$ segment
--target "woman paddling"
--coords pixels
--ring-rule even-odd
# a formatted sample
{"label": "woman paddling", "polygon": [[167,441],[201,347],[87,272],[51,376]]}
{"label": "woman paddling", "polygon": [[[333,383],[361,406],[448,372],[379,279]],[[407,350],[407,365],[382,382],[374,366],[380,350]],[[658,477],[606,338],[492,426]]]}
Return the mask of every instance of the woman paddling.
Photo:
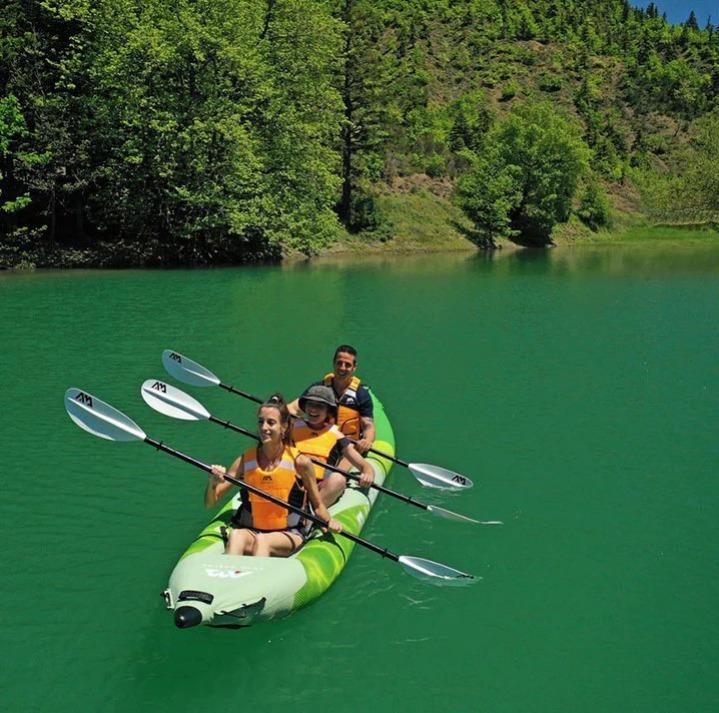
{"label": "woman paddling", "polygon": [[[341,532],[341,525],[331,517],[320,497],[313,466],[308,458],[291,445],[290,432],[290,415],[283,398],[276,393],[259,407],[257,420],[260,445],[246,450],[232,465],[228,472],[222,465],[213,465],[205,493],[205,505],[212,508],[233,486],[222,478],[226,474],[242,479],[264,491],[301,509],[305,508],[308,496],[316,515],[328,522],[330,531]],[[303,544],[305,537],[302,520],[300,516],[253,493],[244,492],[241,506],[232,518],[233,529],[229,533],[226,549],[226,554],[287,557]]]}

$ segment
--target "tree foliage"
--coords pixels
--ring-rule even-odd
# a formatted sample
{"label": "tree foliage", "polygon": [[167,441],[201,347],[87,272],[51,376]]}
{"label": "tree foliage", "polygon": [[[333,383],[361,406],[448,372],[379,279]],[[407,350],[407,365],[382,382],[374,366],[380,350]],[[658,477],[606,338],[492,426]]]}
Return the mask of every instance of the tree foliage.
{"label": "tree foliage", "polygon": [[595,231],[609,223],[609,205],[606,194],[601,187],[598,181],[590,178],[586,183],[580,199],[579,207],[576,212],[581,221],[585,223],[588,227]]}
{"label": "tree foliage", "polygon": [[694,121],[690,131],[690,140],[674,157],[674,163],[671,170],[653,165],[638,167],[632,174],[633,179],[641,189],[653,217],[658,220],[690,223],[719,222],[719,109]]}
{"label": "tree foliage", "polygon": [[[96,3],[56,1],[30,4],[29,13],[15,3],[14,37],[31,37],[36,51],[21,54],[10,41],[7,51],[14,53],[5,88],[21,92],[31,128],[24,141],[48,161],[43,165],[29,163],[21,145],[14,157],[13,178],[38,199],[34,219],[47,225],[52,240],[107,246],[117,260],[194,263],[278,255],[283,248],[311,252],[333,240],[339,226],[333,208],[339,183],[337,141],[342,105],[335,83],[342,27],[324,6],[308,0],[287,0],[266,5],[246,0],[109,1]],[[52,58],[52,72],[39,68]],[[41,77],[41,86],[33,86],[33,77]]]}
{"label": "tree foliage", "polygon": [[470,168],[458,182],[458,202],[474,223],[479,236],[491,245],[498,236],[507,236],[529,245],[543,245],[551,242],[551,231],[555,224],[568,220],[578,181],[588,167],[589,152],[581,138],[579,126],[557,113],[549,103],[524,104],[514,109],[490,130],[482,152],[472,159]]}
{"label": "tree foliage", "polygon": [[[693,15],[680,25],[670,25],[653,4],[642,10],[620,0],[210,0],[5,0],[0,18],[0,242],[7,255],[34,252],[36,263],[53,264],[74,250],[81,259],[114,264],[208,263],[277,257],[290,249],[310,254],[335,239],[342,224],[351,231],[387,229],[374,197],[402,177],[419,173],[444,184],[462,180],[463,191],[504,159],[487,143],[508,116],[519,122],[513,106],[546,98],[559,112],[577,117],[596,184],[636,178],[659,192],[649,201],[659,202],[667,180],[689,181],[710,159],[699,137],[719,98],[719,36],[711,22],[702,30]],[[509,167],[483,190],[489,235],[518,232],[546,240],[547,222],[513,206],[516,179]],[[567,212],[542,199],[540,213],[558,220]]]}

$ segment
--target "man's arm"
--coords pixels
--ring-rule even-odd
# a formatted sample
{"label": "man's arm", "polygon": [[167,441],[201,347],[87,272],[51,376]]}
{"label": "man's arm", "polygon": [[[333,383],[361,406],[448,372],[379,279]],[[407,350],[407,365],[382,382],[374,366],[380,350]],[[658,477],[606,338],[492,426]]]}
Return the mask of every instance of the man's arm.
{"label": "man's arm", "polygon": [[362,437],[356,441],[355,446],[360,453],[365,454],[373,444],[376,436],[376,430],[373,418],[368,416],[361,416],[361,429]]}
{"label": "man's arm", "polygon": [[361,438],[357,440],[355,446],[360,453],[364,454],[372,445],[376,437],[376,431],[373,416],[373,403],[370,395],[366,388],[360,387],[357,394],[358,404],[358,409],[360,414]]}

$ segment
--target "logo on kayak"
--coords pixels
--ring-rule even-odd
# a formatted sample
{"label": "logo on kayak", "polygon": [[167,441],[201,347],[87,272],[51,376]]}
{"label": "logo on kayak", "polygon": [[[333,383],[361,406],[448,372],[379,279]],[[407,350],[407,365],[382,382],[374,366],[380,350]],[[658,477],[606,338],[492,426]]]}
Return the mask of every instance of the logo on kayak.
{"label": "logo on kayak", "polygon": [[91,396],[83,392],[79,392],[75,399],[76,400],[81,403],[93,407],[93,401]]}
{"label": "logo on kayak", "polygon": [[265,482],[269,481],[271,482],[273,478],[272,477],[271,475],[265,475],[262,477],[262,481]]}
{"label": "logo on kayak", "polygon": [[180,355],[174,352],[169,353],[169,358],[180,363],[182,362],[182,359]]}
{"label": "logo on kayak", "polygon": [[167,385],[162,382],[156,381],[152,386],[151,388],[159,391],[162,393],[166,393],[166,386]]}
{"label": "logo on kayak", "polygon": [[236,570],[232,571],[212,568],[206,568],[206,572],[207,576],[211,577],[222,578],[228,578],[237,579],[247,575],[251,574],[251,572],[244,572],[240,570]]}

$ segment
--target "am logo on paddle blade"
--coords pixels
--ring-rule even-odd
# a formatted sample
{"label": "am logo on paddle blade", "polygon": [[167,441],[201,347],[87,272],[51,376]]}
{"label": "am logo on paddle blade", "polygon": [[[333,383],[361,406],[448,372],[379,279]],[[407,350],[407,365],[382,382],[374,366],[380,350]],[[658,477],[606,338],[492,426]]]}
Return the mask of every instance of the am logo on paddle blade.
{"label": "am logo on paddle blade", "polygon": [[88,406],[93,407],[93,402],[92,397],[88,394],[83,393],[85,392],[79,392],[75,399],[77,401]]}
{"label": "am logo on paddle blade", "polygon": [[156,381],[152,386],[151,388],[159,391],[162,393],[166,393],[167,389],[166,384],[162,383],[163,382]]}
{"label": "am logo on paddle blade", "polygon": [[452,481],[463,485],[466,484],[467,480],[465,477],[457,474],[452,477]]}
{"label": "am logo on paddle blade", "polygon": [[180,355],[174,352],[169,353],[169,358],[180,363],[182,362],[182,359]]}

